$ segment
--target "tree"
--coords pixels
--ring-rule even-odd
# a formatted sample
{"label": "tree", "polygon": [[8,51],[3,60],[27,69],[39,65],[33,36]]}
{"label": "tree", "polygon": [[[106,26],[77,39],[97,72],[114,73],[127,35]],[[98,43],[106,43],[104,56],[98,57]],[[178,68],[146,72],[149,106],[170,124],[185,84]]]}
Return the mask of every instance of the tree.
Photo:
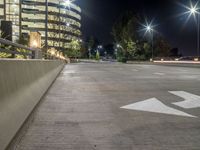
{"label": "tree", "polygon": [[[14,51],[22,53],[25,53],[20,55],[18,54],[13,55],[15,54],[9,54],[4,52],[0,52],[0,58],[15,58],[13,57],[21,59],[25,59],[27,58],[27,54],[31,52],[30,51],[20,48],[15,48],[12,46],[5,45],[1,45],[0,48],[10,51]],[[29,39],[25,37],[22,35],[20,35],[18,41],[17,39],[16,43],[26,46],[28,46]]]}
{"label": "tree", "polygon": [[145,59],[150,59],[151,58],[152,48],[151,49],[152,46],[147,42],[143,42],[143,46],[142,44],[143,48],[145,57]]}
{"label": "tree", "polygon": [[88,53],[89,57],[94,58],[96,57],[96,54],[97,48],[99,44],[100,43],[98,39],[92,36],[86,38],[85,46],[88,51]]}
{"label": "tree", "polygon": [[[152,50],[152,46],[148,40],[143,42],[141,36],[138,31],[140,19],[140,18],[141,17],[134,13],[128,11],[120,16],[113,26],[112,30],[112,34],[116,43],[120,45],[119,47],[118,45],[118,50],[117,54],[118,60],[126,62],[127,59],[132,60],[146,60],[150,58],[151,56]],[[154,46],[154,55],[157,57],[165,57],[170,56],[170,51],[171,47],[169,43],[162,37],[157,35],[155,35]]]}
{"label": "tree", "polygon": [[96,53],[96,60],[100,60],[100,55],[98,50]]}
{"label": "tree", "polygon": [[81,52],[81,57],[84,58],[88,58],[89,54],[88,55],[88,51],[85,45],[82,43],[81,45],[80,54]]}
{"label": "tree", "polygon": [[[11,58],[12,56],[12,55],[4,52],[0,52],[0,58]],[[10,50],[11,48],[12,47],[8,46],[1,44],[0,46],[0,50],[1,49],[5,50],[3,49],[7,50],[5,49]]]}
{"label": "tree", "polygon": [[138,20],[137,15],[136,15],[129,11],[128,11],[124,13],[123,13],[114,24],[112,30],[112,34],[114,38],[115,41],[119,43],[122,42],[122,44],[124,40],[131,38],[131,39],[135,39],[137,36],[136,29],[137,31],[136,27],[137,29],[137,24]]}
{"label": "tree", "polygon": [[167,41],[167,39],[166,41],[163,37],[159,36],[160,37],[157,37],[155,41],[154,54],[156,57],[169,57],[170,55],[171,46],[170,45]]}
{"label": "tree", "polygon": [[89,36],[88,43],[88,47],[89,49],[93,49],[95,45],[95,41],[93,36],[91,36],[90,38]]}
{"label": "tree", "polygon": [[81,57],[81,53],[80,48],[81,50],[81,45],[79,41],[74,39],[69,43],[69,50],[68,50],[64,53],[69,57],[73,58],[77,58]]}
{"label": "tree", "polygon": [[138,50],[138,48],[137,43],[131,40],[130,40],[128,41],[127,42],[127,51],[129,58],[129,59],[133,59],[135,57]]}
{"label": "tree", "polygon": [[179,50],[178,48],[172,48],[170,51],[170,57],[181,57],[182,55]]}
{"label": "tree", "polygon": [[126,59],[134,57],[135,54],[138,49],[137,47],[138,35],[137,30],[139,18],[136,14],[133,13],[128,11],[121,15],[118,20],[117,20],[113,26],[112,30],[112,34],[116,43],[120,44],[121,47],[118,53],[118,57],[123,60]]}
{"label": "tree", "polygon": [[[27,46],[29,45],[29,38],[27,38],[23,35],[20,35],[19,39],[16,41],[17,43],[22,45]],[[26,54],[31,52],[21,48],[17,48],[16,51],[23,53],[25,54],[21,55],[17,55],[14,57],[21,59],[27,59],[27,55]]]}

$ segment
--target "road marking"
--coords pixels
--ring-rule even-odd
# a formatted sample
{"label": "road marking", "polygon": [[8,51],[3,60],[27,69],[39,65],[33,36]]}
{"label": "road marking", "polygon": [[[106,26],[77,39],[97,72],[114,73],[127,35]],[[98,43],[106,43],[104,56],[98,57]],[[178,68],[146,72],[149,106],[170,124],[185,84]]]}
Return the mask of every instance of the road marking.
{"label": "road marking", "polygon": [[76,73],[75,70],[66,70],[68,71],[64,71],[63,74],[71,74]]}
{"label": "road marking", "polygon": [[123,109],[135,110],[142,111],[157,113],[172,115],[182,116],[187,117],[191,117],[196,118],[196,116],[191,115],[181,111],[175,109],[167,106],[158,100],[159,99],[154,98],[150,98],[152,99],[147,99],[147,100],[135,103],[121,107]]}
{"label": "road marking", "polygon": [[179,71],[184,72],[188,72],[188,70],[183,69],[179,69]]}
{"label": "road marking", "polygon": [[186,109],[196,108],[200,107],[200,96],[196,95],[183,91],[170,91],[168,92],[174,95],[178,96],[184,99],[184,101],[172,103],[173,104]]}
{"label": "road marking", "polygon": [[154,74],[154,75],[158,75],[162,76],[166,74],[164,73],[157,72],[155,73]]}
{"label": "road marking", "polygon": [[131,70],[137,72],[140,70],[134,69]]}

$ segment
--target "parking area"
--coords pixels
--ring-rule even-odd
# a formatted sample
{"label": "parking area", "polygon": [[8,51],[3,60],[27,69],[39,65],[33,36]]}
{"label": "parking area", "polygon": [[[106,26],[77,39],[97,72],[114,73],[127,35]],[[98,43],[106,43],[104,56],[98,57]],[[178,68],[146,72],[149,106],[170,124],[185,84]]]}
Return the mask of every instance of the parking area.
{"label": "parking area", "polygon": [[14,145],[10,146],[18,150],[113,150],[200,150],[200,68],[153,65],[137,64],[103,63],[81,63],[76,64],[66,65],[60,75],[44,97],[27,128],[19,134]]}

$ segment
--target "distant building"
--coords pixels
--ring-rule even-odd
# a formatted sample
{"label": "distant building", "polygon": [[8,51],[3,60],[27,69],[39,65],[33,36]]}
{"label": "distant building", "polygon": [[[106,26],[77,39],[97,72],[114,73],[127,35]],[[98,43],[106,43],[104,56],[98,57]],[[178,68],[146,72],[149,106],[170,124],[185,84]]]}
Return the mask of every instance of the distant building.
{"label": "distant building", "polygon": [[40,32],[42,39],[42,45],[51,48],[53,47],[57,49],[65,49],[69,48],[69,43],[72,39],[76,40],[80,40],[81,32],[80,30],[81,26],[81,8],[69,0],[0,0],[0,20],[12,21],[13,29],[12,37],[13,41],[18,40],[20,35],[29,37],[30,32]]}

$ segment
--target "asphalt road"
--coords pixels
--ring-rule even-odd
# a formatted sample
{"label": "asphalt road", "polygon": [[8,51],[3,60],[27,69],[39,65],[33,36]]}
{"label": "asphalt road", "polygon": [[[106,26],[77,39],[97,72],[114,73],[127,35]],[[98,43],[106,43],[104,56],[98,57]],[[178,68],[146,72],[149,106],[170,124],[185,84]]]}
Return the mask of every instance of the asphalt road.
{"label": "asphalt road", "polygon": [[[48,92],[42,101],[34,115],[33,119],[26,129],[19,134],[15,144],[11,146],[12,149],[21,150],[200,150],[200,108],[199,104],[200,98],[200,69],[198,68],[161,66],[157,65],[147,65],[143,64],[139,65],[130,64],[104,63],[78,64],[67,65]],[[184,102],[186,109],[181,103],[184,99],[180,97],[185,96],[191,100]],[[125,108],[120,108],[127,105],[130,105]],[[179,96],[175,95],[179,92]]]}

